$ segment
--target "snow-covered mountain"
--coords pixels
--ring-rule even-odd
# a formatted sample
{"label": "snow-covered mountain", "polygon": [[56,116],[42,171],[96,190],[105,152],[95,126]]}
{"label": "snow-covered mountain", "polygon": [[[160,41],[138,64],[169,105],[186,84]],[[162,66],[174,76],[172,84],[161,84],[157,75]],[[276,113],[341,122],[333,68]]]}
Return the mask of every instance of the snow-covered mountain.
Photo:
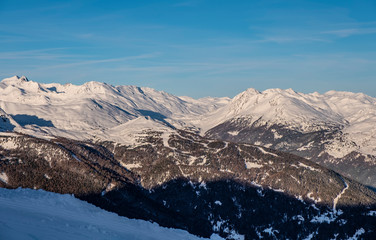
{"label": "snow-covered mountain", "polygon": [[307,158],[329,167],[366,184],[376,187],[376,99],[361,93],[341,92],[331,91],[324,94],[315,93],[309,94],[298,93],[292,90],[271,89],[261,92],[253,89],[249,89],[235,97],[225,106],[205,116],[196,123],[207,137],[223,139],[238,142],[246,142],[265,146],[276,149],[293,153]]}
{"label": "snow-covered mountain", "polygon": [[[336,92],[304,94],[291,90],[271,89],[261,92],[250,88],[234,98],[213,98],[193,99],[189,97],[178,97],[148,88],[129,86],[112,86],[104,83],[90,82],[80,85],[42,84],[30,81],[25,77],[11,77],[0,82],[0,114],[3,120],[0,124],[0,187],[13,188],[21,187],[41,189],[61,193],[71,193],[84,200],[124,216],[155,221],[164,226],[184,229],[201,236],[210,237],[213,232],[230,239],[266,237],[273,238],[298,238],[331,236],[345,238],[357,235],[374,236],[374,213],[376,198],[375,193],[353,179],[368,185],[376,186],[375,128],[376,113],[375,109],[376,99],[362,94]],[[328,229],[321,227],[329,223]]]}
{"label": "snow-covered mountain", "polygon": [[12,130],[40,137],[61,136],[78,140],[111,141],[127,145],[134,145],[136,138],[146,130],[173,132],[178,128],[200,133],[207,137],[231,141],[252,143],[296,154],[338,171],[367,185],[376,187],[376,99],[361,93],[341,92],[331,91],[324,94],[315,93],[307,94],[299,93],[292,90],[271,89],[260,92],[254,89],[249,89],[232,98],[204,98],[196,100],[189,97],[179,97],[152,89],[133,86],[114,86],[97,82],[88,82],[80,86],[69,84],[42,84],[30,81],[25,77],[14,76],[0,81],[0,102],[4,123],[0,126],[1,130]]}
{"label": "snow-covered mountain", "polygon": [[[315,93],[309,94],[298,93],[292,90],[270,89],[263,92],[259,92],[254,89],[249,89],[233,98],[229,104],[210,114],[203,123],[203,127],[204,131],[229,120],[239,119],[243,119],[247,121],[249,125],[255,124],[258,126],[270,126],[275,125],[284,126],[289,129],[305,133],[324,130],[341,129],[346,136],[346,140],[357,144],[349,148],[338,150],[334,146],[328,150],[331,155],[337,157],[342,157],[354,150],[356,150],[364,154],[376,154],[376,99],[361,93],[341,92],[331,91],[324,94]],[[278,138],[278,133],[276,133],[274,138]]]}
{"label": "snow-covered mountain", "polygon": [[[21,189],[10,190],[0,188],[0,238],[9,240],[30,239],[37,239],[41,240],[58,239],[64,240],[69,239],[83,240],[92,239],[117,239],[121,240],[128,239],[151,240],[174,240],[179,239],[194,240],[203,239],[190,234],[186,231],[161,227],[157,224],[141,220],[136,220],[118,216],[117,214],[108,212],[83,201],[79,200],[68,194],[64,195],[41,190]],[[213,234],[212,239],[222,239]]]}
{"label": "snow-covered mountain", "polygon": [[[42,84],[30,81],[25,76],[19,77],[15,76],[0,81],[0,107],[25,129],[15,128],[22,131],[30,130],[44,132],[55,135],[84,139],[99,135],[108,138],[112,136],[118,140],[114,133],[120,131],[129,129],[125,123],[140,118],[137,122],[146,122],[146,128],[150,128],[155,122],[168,128],[183,128],[200,129],[202,134],[215,127],[225,122],[241,119],[244,124],[256,126],[269,126],[277,125],[303,134],[317,131],[338,129],[342,131],[341,143],[334,140],[325,146],[326,152],[333,157],[341,158],[353,151],[366,155],[376,155],[376,99],[360,93],[341,92],[331,91],[324,94],[315,93],[309,94],[298,93],[292,90],[271,89],[261,92],[254,89],[249,89],[232,98],[204,98],[196,100],[189,97],[178,97],[149,88],[142,88],[134,86],[112,86],[104,83],[94,82],[88,82],[80,86],[69,84]],[[231,131],[227,134],[236,137],[241,132]],[[281,138],[278,132],[274,132],[275,139]],[[154,122],[145,121],[140,119],[146,119]],[[259,142],[268,145],[269,143]]]}
{"label": "snow-covered mountain", "polygon": [[[14,76],[0,81],[0,107],[14,118],[22,127],[15,130],[27,133],[56,135],[79,139],[95,138],[99,135],[111,139],[119,140],[119,134],[116,134],[124,123],[139,118],[146,118],[170,128],[174,126],[181,128],[188,127],[183,120],[188,116],[192,117],[201,115],[214,110],[227,103],[230,99],[206,98],[198,100],[187,97],[181,98],[149,88],[142,88],[134,86],[112,86],[104,83],[94,82],[88,82],[79,86],[68,84],[64,85],[58,84],[42,84],[30,81],[25,77]],[[149,127],[149,122],[145,128]]]}

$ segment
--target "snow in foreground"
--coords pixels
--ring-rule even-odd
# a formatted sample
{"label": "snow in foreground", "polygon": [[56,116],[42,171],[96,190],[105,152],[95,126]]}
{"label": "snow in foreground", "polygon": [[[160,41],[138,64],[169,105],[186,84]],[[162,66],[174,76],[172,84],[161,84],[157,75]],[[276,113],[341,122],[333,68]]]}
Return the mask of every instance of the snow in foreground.
{"label": "snow in foreground", "polygon": [[[15,239],[74,239],[78,240],[83,239],[159,239],[167,240],[186,239],[202,239],[182,230],[163,228],[156,224],[145,221],[129,219],[103,210],[88,203],[77,199],[70,195],[65,195],[47,192],[42,190],[20,189],[11,190],[0,188],[0,239],[6,239],[10,240]],[[212,239],[219,237],[213,234]]]}

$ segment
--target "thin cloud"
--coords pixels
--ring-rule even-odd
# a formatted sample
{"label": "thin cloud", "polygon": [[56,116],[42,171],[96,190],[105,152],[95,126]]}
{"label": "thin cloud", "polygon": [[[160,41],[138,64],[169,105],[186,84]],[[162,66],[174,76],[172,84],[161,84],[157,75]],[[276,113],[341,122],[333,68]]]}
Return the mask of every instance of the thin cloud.
{"label": "thin cloud", "polygon": [[156,57],[158,55],[155,53],[151,53],[153,54],[144,54],[135,56],[131,56],[119,58],[100,59],[98,60],[90,60],[77,62],[62,64],[54,65],[45,67],[42,69],[48,69],[63,68],[80,66],[85,65],[92,65],[102,63],[119,62],[131,60],[144,59],[148,59]]}
{"label": "thin cloud", "polygon": [[344,37],[348,37],[353,35],[357,35],[372,34],[376,33],[376,28],[351,28],[347,29],[343,29],[320,32],[323,34],[326,34],[333,35],[344,38]]}
{"label": "thin cloud", "polygon": [[273,37],[266,37],[263,39],[259,40],[255,40],[254,42],[265,43],[273,42],[282,44],[283,43],[302,42],[330,42],[329,40],[321,38],[311,37],[289,37],[279,36],[275,36]]}
{"label": "thin cloud", "polygon": [[75,54],[69,54],[55,53],[64,50],[72,49],[70,48],[47,48],[45,49],[26,50],[24,51],[16,51],[0,52],[0,59],[7,60],[15,60],[32,59],[47,60],[58,59],[75,58],[82,57],[82,56]]}

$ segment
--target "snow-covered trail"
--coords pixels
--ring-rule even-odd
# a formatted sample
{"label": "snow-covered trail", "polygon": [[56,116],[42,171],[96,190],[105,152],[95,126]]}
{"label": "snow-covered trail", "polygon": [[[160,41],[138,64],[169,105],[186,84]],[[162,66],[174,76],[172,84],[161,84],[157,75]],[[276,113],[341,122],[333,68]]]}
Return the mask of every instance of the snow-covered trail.
{"label": "snow-covered trail", "polygon": [[265,149],[261,147],[257,147],[263,154],[267,154],[277,157],[279,157],[277,154],[266,151]]}
{"label": "snow-covered trail", "polygon": [[333,204],[333,209],[336,213],[336,206],[338,202],[338,201],[348,188],[349,187],[345,180],[342,177],[341,179],[343,182],[345,186],[345,187],[336,197],[335,199],[334,197]]}

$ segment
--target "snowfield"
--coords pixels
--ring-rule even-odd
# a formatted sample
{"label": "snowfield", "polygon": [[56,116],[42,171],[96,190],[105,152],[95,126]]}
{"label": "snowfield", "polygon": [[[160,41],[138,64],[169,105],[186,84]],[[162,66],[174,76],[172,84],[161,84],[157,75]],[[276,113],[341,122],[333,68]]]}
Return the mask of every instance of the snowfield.
{"label": "snowfield", "polygon": [[[48,192],[42,190],[20,189],[9,190],[0,188],[0,239],[15,240],[21,239],[28,240],[73,239],[77,240],[98,239],[125,240],[123,239],[142,240],[175,240],[179,239],[194,240],[202,239],[182,230],[165,228],[161,227],[157,224],[141,220],[128,219],[106,211],[66,194],[65,195]],[[223,239],[216,235],[212,235],[212,239]]]}

